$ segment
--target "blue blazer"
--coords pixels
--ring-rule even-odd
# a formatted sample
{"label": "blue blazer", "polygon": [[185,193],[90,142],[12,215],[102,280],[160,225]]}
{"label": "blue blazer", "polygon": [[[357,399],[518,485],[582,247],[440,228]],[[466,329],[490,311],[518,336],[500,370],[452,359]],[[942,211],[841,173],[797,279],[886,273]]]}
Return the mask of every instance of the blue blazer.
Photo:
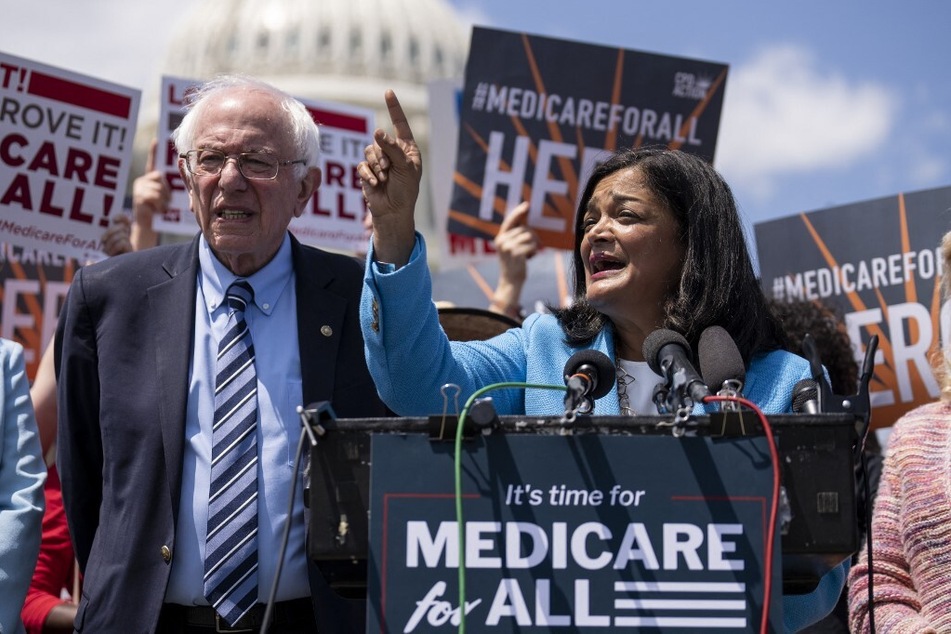
{"label": "blue blazer", "polygon": [[[439,325],[438,312],[431,299],[431,283],[424,250],[421,243],[412,260],[397,271],[386,273],[376,272],[371,253],[365,268],[361,316],[368,365],[381,397],[394,412],[403,416],[436,414],[443,411],[442,384],[453,383],[460,386],[460,407],[473,392],[491,384],[503,382],[523,382],[564,387],[563,370],[570,356],[582,348],[568,346],[562,329],[554,315],[531,314],[523,324],[487,341],[450,342]],[[797,381],[812,376],[806,359],[785,351],[777,350],[754,356],[747,370],[743,394],[766,414],[791,412],[792,390]],[[564,413],[564,392],[544,389],[505,389],[491,393],[498,414],[558,415]],[[586,348],[599,350],[615,361],[614,331],[609,325]],[[616,384],[607,395],[596,401],[594,413],[602,415],[620,414]]]}
{"label": "blue blazer", "polygon": [[[396,413],[405,416],[439,414],[446,405],[440,387],[449,382],[460,386],[459,411],[474,391],[494,383],[511,382],[564,386],[563,371],[568,358],[579,349],[566,345],[563,331],[554,315],[533,314],[521,325],[487,341],[449,342],[439,323],[437,310],[432,301],[432,288],[423,239],[419,235],[411,260],[398,270],[374,262],[372,249],[367,255],[361,313],[367,363],[382,399]],[[808,361],[787,351],[778,350],[754,356],[747,369],[743,395],[767,414],[791,412],[793,387],[801,379],[812,377]],[[822,618],[832,610],[844,585],[848,560],[825,575],[813,593],[783,597],[785,631],[796,631]],[[500,389],[491,393],[497,414],[560,415],[564,413],[564,392],[547,389],[520,389]],[[620,413],[616,384],[608,395],[596,401],[593,414],[616,415]],[[608,326],[585,348],[595,348],[615,360],[613,330]],[[702,405],[698,405],[694,413],[702,413]],[[450,413],[458,409],[449,403]]]}
{"label": "blue blazer", "polygon": [[[81,632],[155,632],[175,551],[175,527],[179,509],[189,368],[193,344],[199,237],[190,243],[159,247],[112,258],[80,269],[72,282],[56,337],[58,380],[58,461],[68,522],[85,582],[75,627]],[[352,258],[307,247],[292,238],[292,259],[295,272],[302,383],[301,405],[329,400],[339,417],[383,416],[387,412],[377,396],[364,362],[358,318],[361,266]],[[363,606],[338,599],[311,565],[311,588],[321,632],[347,632],[363,623]],[[319,328],[326,323],[334,335],[324,337]]]}
{"label": "blue blazer", "polygon": [[5,339],[0,339],[0,471],[0,579],[0,632],[22,632],[21,609],[33,576],[41,541],[41,524],[45,507],[44,488],[47,473],[42,454],[30,393],[22,344]]}

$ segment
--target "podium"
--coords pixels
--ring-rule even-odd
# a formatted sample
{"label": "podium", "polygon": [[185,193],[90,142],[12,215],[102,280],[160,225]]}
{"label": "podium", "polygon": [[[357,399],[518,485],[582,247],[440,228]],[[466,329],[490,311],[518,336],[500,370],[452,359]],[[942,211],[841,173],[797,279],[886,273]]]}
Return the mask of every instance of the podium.
{"label": "podium", "polygon": [[[467,424],[463,449],[465,556],[482,604],[470,609],[518,625],[521,601],[528,606],[525,618],[578,626],[585,619],[613,618],[615,625],[645,625],[658,616],[641,617],[640,607],[669,605],[661,591],[691,571],[712,588],[728,569],[744,569],[751,576],[740,595],[717,596],[719,616],[727,605],[747,605],[743,623],[749,625],[765,565],[763,555],[772,479],[768,448],[754,416],[737,420],[717,414],[689,419],[685,437],[672,435],[669,416],[581,417],[566,427],[557,417],[501,416],[484,430]],[[400,630],[430,615],[408,608],[454,601],[458,530],[455,520],[452,469],[456,419],[436,417],[321,420],[323,434],[311,451],[307,499],[310,510],[308,553],[335,591],[351,596],[369,595],[371,625],[390,615]],[[858,550],[853,450],[856,439],[856,417],[845,414],[787,414],[768,416],[779,451],[783,488],[774,551],[772,607],[780,604],[779,593],[811,592],[821,576]],[[412,583],[393,576],[397,561],[414,578],[430,567],[438,580],[410,591],[407,612],[396,614],[386,601]],[[708,594],[676,595],[680,604],[709,602]],[[612,604],[594,605],[592,596],[615,593]],[[499,584],[489,571],[508,580]],[[394,560],[394,549],[407,550]]]}

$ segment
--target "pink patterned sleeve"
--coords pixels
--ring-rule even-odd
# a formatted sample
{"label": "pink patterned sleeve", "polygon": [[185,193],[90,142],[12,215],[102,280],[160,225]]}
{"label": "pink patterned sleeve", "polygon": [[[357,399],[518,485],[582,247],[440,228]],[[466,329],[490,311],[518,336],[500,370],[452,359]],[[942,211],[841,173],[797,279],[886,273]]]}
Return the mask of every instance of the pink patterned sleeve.
{"label": "pink patterned sleeve", "polygon": [[[908,512],[920,512],[902,505],[908,504],[903,495],[903,479],[907,477],[904,467],[904,438],[899,420],[890,438],[889,453],[886,458],[872,518],[874,617],[876,631],[882,633],[937,633],[936,629],[920,615],[921,602],[912,577],[910,565],[905,555],[906,545],[903,540],[902,521]],[[852,567],[848,580],[850,632],[869,633],[868,562],[864,543],[857,564]]]}

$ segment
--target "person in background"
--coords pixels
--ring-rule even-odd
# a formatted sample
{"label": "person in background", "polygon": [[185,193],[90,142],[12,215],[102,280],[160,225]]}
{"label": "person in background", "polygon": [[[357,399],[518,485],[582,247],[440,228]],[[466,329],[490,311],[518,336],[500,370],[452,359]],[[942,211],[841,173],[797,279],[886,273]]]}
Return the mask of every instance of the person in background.
{"label": "person in background", "polygon": [[[754,274],[732,192],[716,171],[704,160],[688,153],[656,147],[618,150],[595,168],[581,195],[574,226],[574,304],[553,314],[530,314],[521,325],[487,341],[450,342],[440,327],[433,302],[424,239],[415,229],[414,212],[422,170],[421,154],[395,93],[388,91],[385,98],[396,135],[378,129],[358,169],[375,228],[365,274],[361,313],[368,364],[382,399],[399,415],[427,415],[441,410],[440,385],[459,384],[463,401],[482,386],[504,382],[562,385],[565,362],[579,349],[596,349],[614,361],[619,379],[606,396],[594,403],[598,415],[653,413],[652,388],[659,381],[643,358],[643,340],[659,327],[677,331],[695,348],[703,331],[714,324],[723,327],[735,341],[746,367],[746,397],[767,414],[791,411],[793,385],[810,375],[808,361],[784,350],[785,339]],[[794,632],[828,614],[840,594],[848,566],[847,560],[824,576],[812,594],[783,596],[785,629]],[[502,390],[493,397],[497,414],[563,415],[563,394],[549,390]]]}
{"label": "person in background", "polygon": [[55,464],[48,467],[48,476],[44,491],[46,508],[42,520],[42,539],[36,564],[23,606],[21,615],[27,634],[67,634],[73,631],[77,607],[79,583],[74,554],[66,519],[58,473]]}
{"label": "person in background", "polygon": [[55,464],[56,412],[56,382],[54,364],[54,345],[48,345],[41,358],[29,393],[35,412],[42,453],[49,473],[43,491],[45,506],[41,528],[42,534],[38,556],[20,616],[28,634],[51,634],[72,632],[78,599],[76,592],[78,583],[74,554],[66,520],[59,477]]}
{"label": "person in background", "polygon": [[[870,632],[870,612],[874,613],[875,631],[882,633],[937,633],[951,631],[951,480],[951,363],[946,349],[939,349],[931,361],[941,390],[939,400],[916,408],[904,415],[893,425],[887,447],[871,522],[872,562],[870,567],[864,547],[849,575],[849,616],[851,632]],[[951,269],[951,235],[950,231],[944,235],[940,246],[945,274]],[[944,301],[951,299],[951,274],[942,276]],[[873,597],[869,603],[868,589],[870,573],[873,577]]]}
{"label": "person in background", "polygon": [[44,509],[43,490],[46,474],[33,409],[30,398],[23,348],[19,343],[0,338],[0,401],[2,405],[2,417],[0,421],[0,631],[16,634],[24,631],[20,613],[39,551],[42,518]]}
{"label": "person in background", "polygon": [[132,250],[140,250],[158,245],[160,241],[159,233],[153,229],[153,220],[155,216],[162,216],[167,209],[171,198],[171,190],[164,173],[154,168],[158,139],[153,139],[147,156],[145,173],[137,177],[133,183],[132,206],[132,223],[130,239],[132,246]]}
{"label": "person in background", "polygon": [[[80,269],[72,282],[56,335],[59,416],[57,459],[69,527],[84,582],[75,629],[90,632],[209,632],[228,628],[258,631],[276,574],[282,531],[290,521],[290,537],[278,588],[272,632],[362,632],[366,601],[342,599],[331,589],[307,554],[302,486],[291,499],[295,448],[302,432],[297,407],[325,400],[341,418],[385,415],[366,367],[358,319],[361,267],[352,257],[303,246],[287,231],[291,219],[300,215],[320,182],[318,130],[303,104],[272,86],[250,77],[222,76],[201,86],[174,136],[180,171],[201,231],[192,241],[137,251]],[[230,539],[241,547],[230,553]]]}
{"label": "person in background", "polygon": [[806,334],[810,334],[814,339],[821,358],[822,365],[828,370],[831,387],[834,393],[842,395],[855,394],[858,384],[859,370],[851,340],[843,324],[834,311],[830,308],[817,302],[806,300],[769,300],[770,309],[778,318],[789,342],[789,350],[801,356],[805,356],[802,345]]}
{"label": "person in background", "polygon": [[[802,343],[807,333],[814,339],[822,364],[828,372],[832,393],[843,396],[856,394],[858,388],[859,370],[851,340],[840,318],[833,309],[818,302],[803,300],[770,300],[771,309],[781,322],[788,338],[790,351],[803,356]],[[843,592],[831,613],[820,621],[804,630],[808,634],[848,633],[848,606],[847,593]],[[874,433],[870,433],[865,444],[865,454],[871,499],[874,499],[881,470],[882,456]],[[866,500],[864,481],[866,474],[861,464],[856,464],[856,516],[859,526],[860,542],[866,533],[866,506],[871,503]]]}
{"label": "person in background", "polygon": [[540,241],[535,231],[528,227],[529,202],[522,202],[511,210],[505,217],[493,242],[497,253],[499,265],[499,279],[488,309],[520,321],[524,318],[520,298],[528,273],[527,262],[540,250]]}

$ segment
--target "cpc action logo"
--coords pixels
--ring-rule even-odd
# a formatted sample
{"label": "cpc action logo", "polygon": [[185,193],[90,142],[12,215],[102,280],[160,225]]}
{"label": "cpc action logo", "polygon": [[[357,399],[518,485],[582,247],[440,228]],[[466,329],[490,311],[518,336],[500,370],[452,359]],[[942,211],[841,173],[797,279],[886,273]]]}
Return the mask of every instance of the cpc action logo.
{"label": "cpc action logo", "polygon": [[676,97],[698,100],[701,100],[705,98],[713,83],[712,78],[685,72],[677,72],[674,77],[674,86],[671,94]]}

